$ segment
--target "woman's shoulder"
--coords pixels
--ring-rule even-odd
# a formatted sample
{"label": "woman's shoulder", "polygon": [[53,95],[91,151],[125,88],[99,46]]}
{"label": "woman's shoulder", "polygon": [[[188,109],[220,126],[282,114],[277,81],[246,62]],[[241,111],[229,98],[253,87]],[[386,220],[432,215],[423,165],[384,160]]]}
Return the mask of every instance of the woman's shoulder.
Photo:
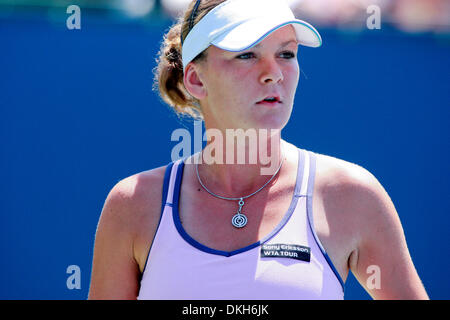
{"label": "woman's shoulder", "polygon": [[159,215],[162,201],[162,193],[165,170],[167,166],[163,166],[134,174],[124,178],[119,181],[111,188],[105,201],[102,213],[103,218],[115,221],[121,223],[130,230],[134,231],[145,221],[150,222],[159,219]]}
{"label": "woman's shoulder", "polygon": [[378,182],[374,175],[367,169],[361,165],[353,162],[329,155],[324,154],[311,150],[299,148],[292,144],[288,143],[291,151],[290,154],[294,154],[295,150],[302,150],[306,152],[314,154],[315,163],[314,190],[319,191],[326,189],[331,190],[331,189],[343,191],[343,188],[353,188],[377,185]]}
{"label": "woman's shoulder", "polygon": [[148,239],[152,239],[157,227],[160,217],[161,211],[164,177],[167,166],[168,165],[137,173],[122,179],[113,186],[108,195],[105,202],[100,219],[99,225],[105,238],[110,239],[121,237],[122,242],[130,243],[129,248],[133,248],[133,255],[139,266],[142,272],[145,262],[149,244]]}
{"label": "woman's shoulder", "polygon": [[124,199],[128,199],[139,200],[139,196],[141,196],[143,192],[147,193],[157,191],[158,184],[163,182],[166,166],[162,166],[151,169],[133,174],[120,180],[115,184],[111,190],[113,192],[116,194],[120,194]]}
{"label": "woman's shoulder", "polygon": [[118,205],[125,206],[133,212],[139,212],[149,206],[154,206],[158,203],[161,203],[163,185],[165,172],[167,167],[167,165],[140,172],[124,178],[119,181],[113,186],[108,195],[108,200],[116,202]]}
{"label": "woman's shoulder", "polygon": [[330,156],[316,153],[316,180],[314,189],[320,196],[326,207],[334,213],[339,213],[340,217],[347,221],[353,221],[355,227],[367,226],[368,219],[373,223],[370,228],[374,227],[380,224],[384,224],[386,220],[397,219],[397,213],[391,200],[387,192],[374,174],[364,167],[358,164]]}
{"label": "woman's shoulder", "polygon": [[[316,169],[314,191],[329,208],[334,212],[342,212],[347,218],[357,222],[365,223],[366,218],[377,220],[386,218],[379,214],[382,211],[388,214],[396,214],[389,196],[385,189],[375,175],[366,168],[358,164],[331,156],[316,153]],[[390,207],[389,213],[385,209]]]}
{"label": "woman's shoulder", "polygon": [[366,168],[359,164],[328,155],[318,153],[314,152],[316,159],[316,183],[320,186],[324,187],[343,186],[354,186],[374,183],[376,179],[374,175]]}

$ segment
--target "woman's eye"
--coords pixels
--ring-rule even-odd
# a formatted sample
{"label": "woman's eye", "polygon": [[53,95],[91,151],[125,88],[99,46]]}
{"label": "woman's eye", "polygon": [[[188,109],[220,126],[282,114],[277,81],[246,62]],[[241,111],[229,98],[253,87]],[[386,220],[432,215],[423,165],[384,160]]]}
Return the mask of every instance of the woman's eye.
{"label": "woman's eye", "polygon": [[291,59],[296,57],[294,52],[290,51],[286,51],[281,53],[282,58]]}
{"label": "woman's eye", "polygon": [[247,53],[245,53],[238,56],[237,55],[237,59],[244,59],[242,60],[253,58],[254,56],[255,55],[251,52]]}

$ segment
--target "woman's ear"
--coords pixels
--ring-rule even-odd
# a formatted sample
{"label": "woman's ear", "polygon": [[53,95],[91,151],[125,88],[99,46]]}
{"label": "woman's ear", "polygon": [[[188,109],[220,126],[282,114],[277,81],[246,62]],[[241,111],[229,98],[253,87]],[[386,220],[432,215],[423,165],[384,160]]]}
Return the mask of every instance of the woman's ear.
{"label": "woman's ear", "polygon": [[206,88],[201,78],[200,73],[199,66],[191,62],[187,65],[185,69],[183,81],[184,81],[184,85],[187,90],[192,96],[198,100],[200,100],[206,97]]}

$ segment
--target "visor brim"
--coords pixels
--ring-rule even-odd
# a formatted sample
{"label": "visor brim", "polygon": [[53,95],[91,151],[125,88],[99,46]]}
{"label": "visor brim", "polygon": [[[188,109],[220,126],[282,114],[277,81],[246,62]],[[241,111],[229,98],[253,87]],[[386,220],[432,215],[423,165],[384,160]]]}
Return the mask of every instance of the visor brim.
{"label": "visor brim", "polygon": [[298,19],[282,22],[268,23],[267,19],[263,20],[257,19],[247,21],[220,35],[211,42],[214,46],[227,51],[237,52],[246,50],[256,45],[273,32],[287,25],[292,25],[296,33],[298,44],[311,47],[320,47],[322,44],[321,36],[315,28],[306,22]]}

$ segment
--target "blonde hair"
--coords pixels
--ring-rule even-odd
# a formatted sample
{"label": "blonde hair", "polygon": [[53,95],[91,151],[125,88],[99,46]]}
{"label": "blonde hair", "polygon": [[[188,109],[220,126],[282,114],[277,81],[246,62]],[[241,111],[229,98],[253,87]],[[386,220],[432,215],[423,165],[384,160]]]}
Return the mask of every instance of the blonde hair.
{"label": "blonde hair", "polygon": [[[212,9],[227,0],[202,0],[200,1],[192,0],[186,11],[170,29],[164,36],[158,56],[157,63],[155,70],[155,85],[159,90],[160,95],[164,102],[171,106],[178,115],[187,115],[197,119],[203,119],[201,107],[198,100],[189,94],[184,85],[183,78],[184,74],[183,70],[182,55],[182,39],[185,39],[192,28],[198,21]],[[206,59],[205,50],[192,61],[197,62]]]}

